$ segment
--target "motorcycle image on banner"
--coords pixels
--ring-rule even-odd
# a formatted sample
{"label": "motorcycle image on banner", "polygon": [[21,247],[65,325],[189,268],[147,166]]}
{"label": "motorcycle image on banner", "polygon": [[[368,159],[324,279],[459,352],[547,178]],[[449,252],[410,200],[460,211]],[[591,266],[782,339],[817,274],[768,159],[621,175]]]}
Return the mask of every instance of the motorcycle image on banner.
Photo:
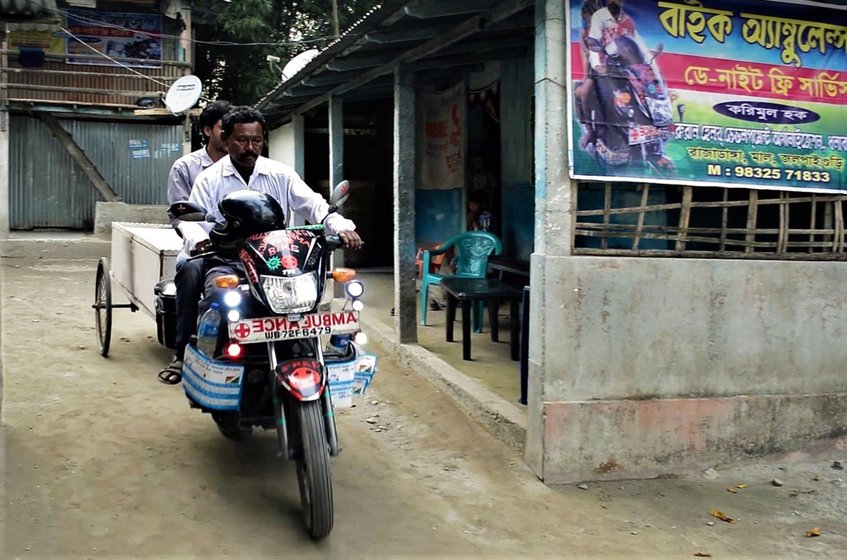
{"label": "motorcycle image on banner", "polygon": [[[295,462],[306,529],[311,538],[321,539],[331,532],[334,518],[332,484],[329,458],[340,452],[333,407],[349,401],[354,385],[354,377],[366,387],[375,370],[375,356],[365,354],[358,345],[366,341],[358,326],[364,288],[352,269],[329,270],[331,252],[341,247],[341,238],[327,233],[322,225],[286,227],[281,208],[272,197],[253,191],[238,191],[226,196],[218,205],[230,216],[242,216],[251,226],[248,233],[238,228],[215,226],[210,233],[213,249],[196,258],[220,258],[240,265],[241,274],[217,277],[213,306],[199,318],[198,339],[187,345],[183,368],[183,388],[191,406],[211,415],[223,435],[236,441],[250,436],[254,426],[276,431],[280,456]],[[323,311],[320,304],[329,278],[344,283],[346,298],[340,311]],[[205,209],[180,201],[169,208],[170,217],[191,221],[206,221]],[[351,372],[350,379],[336,385],[346,393],[339,399],[330,395],[333,371]],[[345,180],[335,188],[330,198],[331,212],[346,198],[349,185]],[[326,352],[321,338],[329,338]]]}
{"label": "motorcycle image on banner", "polygon": [[631,37],[621,36],[604,46],[598,41],[589,37],[585,39],[588,50],[605,53],[605,75],[592,74],[594,97],[586,101],[584,109],[588,115],[586,126],[590,129],[593,141],[584,147],[594,153],[598,163],[604,166],[620,166],[637,163],[642,165],[659,175],[671,174],[674,169],[673,164],[663,151],[674,129],[671,101],[665,83],[653,62],[662,53],[663,47],[660,43],[648,61]]}

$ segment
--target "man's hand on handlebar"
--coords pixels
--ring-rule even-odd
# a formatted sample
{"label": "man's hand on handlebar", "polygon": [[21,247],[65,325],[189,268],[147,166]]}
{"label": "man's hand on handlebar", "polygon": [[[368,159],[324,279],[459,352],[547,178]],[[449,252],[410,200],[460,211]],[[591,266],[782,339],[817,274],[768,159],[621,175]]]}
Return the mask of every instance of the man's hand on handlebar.
{"label": "man's hand on handlebar", "polygon": [[342,242],[342,246],[349,249],[356,250],[360,249],[364,243],[360,237],[356,232],[351,230],[345,231],[339,231],[338,236]]}

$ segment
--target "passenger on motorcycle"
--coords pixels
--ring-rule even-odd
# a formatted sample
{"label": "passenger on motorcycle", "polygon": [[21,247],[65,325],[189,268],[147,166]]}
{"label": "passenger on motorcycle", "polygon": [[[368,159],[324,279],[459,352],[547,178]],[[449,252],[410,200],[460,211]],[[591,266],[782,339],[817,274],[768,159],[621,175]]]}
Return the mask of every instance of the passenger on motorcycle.
{"label": "passenger on motorcycle", "polygon": [[[218,203],[228,194],[245,189],[264,193],[274,198],[279,204],[285,217],[293,211],[312,223],[323,223],[329,232],[340,237],[345,248],[358,249],[364,244],[355,230],[355,224],[337,213],[330,213],[327,201],[307,185],[293,169],[282,163],[261,156],[266,130],[265,120],[261,113],[249,107],[244,106],[235,108],[224,116],[221,136],[227,146],[229,154],[203,172],[198,178],[191,193],[190,202],[197,204],[213,216],[218,226],[236,230],[241,227],[250,227],[250,224],[241,224],[239,220],[228,220],[221,214]],[[199,308],[204,309],[211,303],[216,289],[214,279],[220,275],[239,274],[241,269],[237,263],[216,256],[208,259],[205,280],[206,294]],[[208,240],[208,233],[214,224],[193,222],[202,231],[203,241]]]}
{"label": "passenger on motorcycle", "polygon": [[[202,171],[211,166],[227,154],[227,148],[221,137],[222,118],[232,108],[227,101],[219,100],[207,105],[200,114],[198,125],[206,141],[206,146],[180,158],[174,163],[170,171],[168,181],[168,199],[170,204],[188,200],[195,181]],[[175,354],[170,364],[158,372],[158,379],[165,384],[178,384],[181,379],[182,362],[185,348],[196,327],[197,319],[197,305],[202,293],[204,277],[204,267],[202,259],[187,260],[187,247],[178,256],[174,281],[177,288],[176,299],[176,314],[177,318],[175,348]],[[172,220],[172,225],[184,239],[185,235],[182,230],[193,231],[186,221]],[[186,238],[186,245],[193,245],[194,241]]]}

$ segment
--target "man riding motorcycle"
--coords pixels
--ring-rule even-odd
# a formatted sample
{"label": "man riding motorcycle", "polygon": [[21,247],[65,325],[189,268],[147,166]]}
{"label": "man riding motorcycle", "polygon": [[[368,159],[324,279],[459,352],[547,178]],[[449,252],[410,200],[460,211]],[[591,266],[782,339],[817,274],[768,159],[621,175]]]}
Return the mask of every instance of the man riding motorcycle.
{"label": "man riding motorcycle", "polygon": [[[261,113],[249,107],[243,106],[235,108],[223,117],[221,137],[227,145],[229,154],[207,169],[198,177],[192,190],[189,202],[199,205],[215,218],[215,222],[234,229],[250,226],[237,219],[227,220],[220,212],[218,204],[226,195],[241,190],[249,190],[261,192],[271,196],[278,202],[284,215],[294,211],[312,223],[323,223],[329,232],[339,236],[345,248],[358,249],[364,244],[355,230],[356,224],[336,213],[330,213],[329,205],[322,196],[308,187],[295,171],[286,165],[261,156],[266,130],[265,120]],[[238,274],[238,266],[219,257],[212,257],[208,263],[205,282],[206,294],[200,306],[201,312],[209,306],[216,290],[214,279],[221,275]],[[197,231],[201,240],[196,248],[201,253],[208,241],[208,233],[213,225],[194,222],[193,226],[203,229]]]}

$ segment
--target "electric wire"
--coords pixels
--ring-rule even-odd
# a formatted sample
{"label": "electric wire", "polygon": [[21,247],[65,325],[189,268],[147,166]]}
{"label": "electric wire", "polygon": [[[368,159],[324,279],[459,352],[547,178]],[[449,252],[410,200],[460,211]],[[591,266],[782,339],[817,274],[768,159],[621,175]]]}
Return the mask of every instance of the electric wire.
{"label": "electric wire", "polygon": [[72,19],[86,23],[95,24],[99,26],[124,31],[155,38],[162,38],[182,40],[197,44],[211,46],[263,46],[280,47],[302,45],[321,42],[336,39],[334,35],[324,36],[312,39],[305,39],[297,41],[263,42],[208,41],[196,39],[184,39],[181,35],[165,34],[133,29],[91,18],[78,14],[59,9],[47,8],[48,10]]}

